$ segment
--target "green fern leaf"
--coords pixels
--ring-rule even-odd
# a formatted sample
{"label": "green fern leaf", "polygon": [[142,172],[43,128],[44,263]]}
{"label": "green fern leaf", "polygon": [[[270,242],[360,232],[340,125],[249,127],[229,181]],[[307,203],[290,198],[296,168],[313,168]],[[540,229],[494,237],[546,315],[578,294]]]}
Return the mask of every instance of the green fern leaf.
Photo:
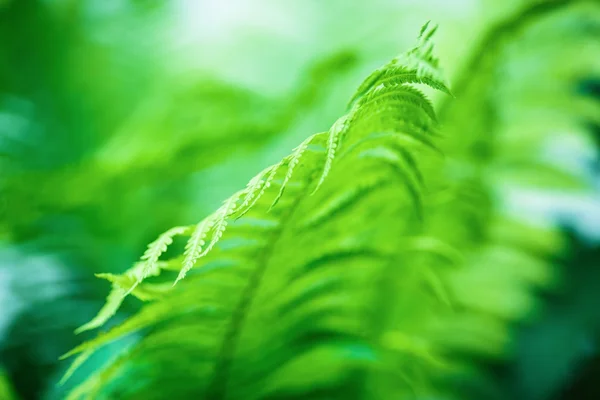
{"label": "green fern leaf", "polygon": [[[162,234],[153,242],[148,245],[148,248],[141,258],[144,263],[139,277],[136,283],[136,285],[149,276],[156,273],[160,256],[167,250],[168,246],[172,243],[175,236],[182,235],[188,231],[188,227],[174,227]],[[135,285],[129,290],[132,291]]]}
{"label": "green fern leaf", "polygon": [[346,115],[341,117],[333,124],[328,133],[327,154],[323,171],[319,180],[315,188],[313,193],[317,191],[323,183],[328,175],[331,169],[332,164],[335,157],[337,148],[340,140],[348,126],[347,124],[349,119],[349,115]]}
{"label": "green fern leaf", "polygon": [[[253,348],[262,348],[260,337],[254,337],[252,328],[265,315],[282,313],[281,327],[271,340],[300,337],[306,329],[333,329],[353,340],[359,321],[354,307],[339,290],[358,281],[360,269],[348,268],[351,274],[339,282],[331,273],[328,261],[334,260],[351,265],[361,260],[375,262],[371,274],[381,273],[402,248],[382,238],[398,236],[406,224],[395,225],[392,232],[377,231],[380,224],[373,223],[372,228],[353,217],[368,215],[363,212],[375,194],[387,200],[379,215],[371,217],[381,222],[403,209],[410,215],[422,214],[414,208],[420,201],[423,180],[414,153],[434,138],[435,120],[430,104],[419,91],[405,84],[391,84],[367,88],[363,99],[353,105],[348,113],[337,120],[327,133],[310,136],[282,161],[264,170],[251,180],[245,188],[225,201],[221,207],[193,230],[185,251],[178,281],[195,266],[199,272],[181,282],[181,290],[151,303],[124,324],[73,350],[70,355],[94,349],[122,335],[154,324],[168,315],[172,319],[179,310],[182,318],[193,309],[195,321],[203,321],[215,312],[215,324],[206,324],[206,329],[219,329],[220,333],[196,335],[194,346],[212,355],[198,368],[207,398],[224,398],[226,391],[252,383],[244,377],[242,386],[232,383],[239,374],[233,361],[237,356],[231,352],[253,353]],[[189,228],[162,237],[150,247],[144,259],[156,263],[169,244],[173,234],[188,234]],[[267,365],[285,363],[288,356],[266,357],[251,375],[277,376]],[[290,259],[280,250],[292,244],[306,252]],[[271,186],[284,163],[288,168],[276,191]],[[326,140],[324,153],[307,150],[321,138]],[[261,240],[253,240],[258,220],[262,227]],[[362,176],[357,186],[352,185],[343,177]],[[90,394],[102,389],[99,381],[86,390]],[[370,303],[370,290],[358,297]],[[288,287],[290,295],[281,297],[282,287]],[[347,225],[342,232],[336,231],[342,220]],[[274,264],[287,264],[288,268],[270,268]],[[324,244],[314,241],[319,237],[329,238]],[[308,187],[314,187],[312,196],[307,195]],[[383,131],[390,135],[372,136]],[[216,280],[212,281],[207,277],[214,273]],[[331,321],[328,316],[341,314]],[[103,380],[118,370],[111,370]],[[315,174],[320,170],[315,186]],[[337,288],[330,294],[327,289]],[[421,134],[428,137],[416,139]],[[402,137],[404,141],[390,138]]]}
{"label": "green fern leaf", "polygon": [[293,153],[289,156],[288,169],[285,176],[280,188],[279,192],[273,201],[270,208],[274,207],[279,201],[283,195],[285,188],[292,177],[295,167],[299,164],[303,154],[311,143],[319,134],[314,135],[310,136],[306,139],[298,146],[294,149]]}
{"label": "green fern leaf", "polygon": [[175,283],[184,278],[187,272],[193,268],[198,258],[200,258],[207,235],[214,225],[214,221],[212,217],[207,217],[199,223],[196,226],[188,242],[187,242],[184,254],[185,256],[181,270],[177,278]]}
{"label": "green fern leaf", "polygon": [[[238,209],[238,214],[236,218],[238,219],[245,215],[262,197],[271,184],[282,164],[281,162],[280,162],[265,169],[250,181],[249,185],[249,189],[242,203]],[[262,179],[266,176],[266,179]]]}
{"label": "green fern leaf", "polygon": [[[228,221],[233,214],[235,213],[238,201],[243,192],[241,190],[226,200],[220,208],[216,212],[214,215],[214,225],[212,228],[212,236],[210,241],[202,253],[201,251],[200,257],[207,255],[221,238],[227,227]],[[268,182],[264,184],[267,186]]]}

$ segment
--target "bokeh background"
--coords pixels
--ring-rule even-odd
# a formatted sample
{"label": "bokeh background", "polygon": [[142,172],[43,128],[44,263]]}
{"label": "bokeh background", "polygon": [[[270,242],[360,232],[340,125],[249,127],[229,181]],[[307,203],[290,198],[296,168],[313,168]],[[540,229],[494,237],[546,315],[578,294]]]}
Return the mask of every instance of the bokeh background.
{"label": "bokeh background", "polygon": [[[57,358],[93,334],[73,335],[74,329],[91,319],[103,304],[109,287],[93,273],[125,271],[142,253],[146,244],[167,228],[200,220],[263,167],[277,161],[309,134],[325,130],[343,111],[354,89],[369,72],[412,45],[421,25],[429,19],[440,25],[435,40],[443,68],[463,110],[454,112],[449,100],[433,94],[437,108],[453,115],[447,122],[487,115],[495,126],[488,129],[519,137],[497,153],[550,158],[557,170],[528,173],[499,158],[497,172],[490,184],[506,212],[530,223],[560,227],[570,242],[556,267],[557,284],[536,294],[537,303],[512,326],[506,357],[480,362],[503,390],[485,398],[547,400],[600,398],[596,380],[600,375],[600,158],[600,13],[580,12],[579,5],[594,8],[594,1],[466,0],[170,0],[0,0],[0,399],[61,399],[78,382],[56,385],[70,363]],[[550,108],[578,114],[576,128],[560,119],[540,123],[536,113]],[[79,381],[119,350],[122,342],[107,347],[78,373]],[[128,300],[115,319],[122,320],[141,307],[138,301]],[[515,301],[507,281],[498,304],[510,309]],[[575,105],[561,97],[560,90],[578,94],[586,101]],[[485,292],[485,279],[473,278],[473,290]],[[522,138],[530,133],[535,147],[527,147]],[[553,138],[540,146],[539,134]],[[559,191],[552,186],[557,180],[565,180]]]}

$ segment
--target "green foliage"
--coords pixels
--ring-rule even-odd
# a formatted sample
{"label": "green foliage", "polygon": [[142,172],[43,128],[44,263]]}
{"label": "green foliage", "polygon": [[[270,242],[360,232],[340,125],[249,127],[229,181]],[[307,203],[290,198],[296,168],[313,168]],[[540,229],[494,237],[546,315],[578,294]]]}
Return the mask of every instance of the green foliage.
{"label": "green foliage", "polygon": [[[364,313],[383,300],[370,287],[360,288],[360,280],[370,276],[376,282],[409,252],[435,253],[437,245],[428,250],[401,246],[402,238],[421,225],[423,183],[416,160],[431,156],[426,148],[435,135],[435,121],[431,105],[420,91],[410,84],[425,82],[444,88],[431,51],[431,30],[424,29],[418,47],[384,67],[379,75],[367,78],[348,113],[336,121],[329,131],[311,136],[280,162],[264,170],[249,182],[246,188],[227,199],[219,209],[195,226],[170,230],[151,244],[142,259],[144,266],[140,274],[138,265],[125,276],[138,276],[127,291],[117,283],[106,306],[113,310],[122,300],[122,296],[147,285],[144,279],[160,265],[158,259],[177,234],[189,235],[178,280],[196,266],[181,288],[157,303],[151,304],[124,324],[75,349],[73,353],[88,351],[118,336],[172,318],[171,311],[189,307],[178,302],[193,300],[200,313],[194,326],[205,326],[207,338],[198,338],[199,349],[214,356],[207,358],[205,375],[197,376],[207,387],[182,388],[181,396],[205,392],[208,398],[222,397],[239,386],[262,382],[267,392],[255,395],[268,396],[295,392],[297,383],[284,372],[286,368],[296,369],[308,362],[318,362],[325,356],[333,356],[331,373],[346,375],[344,363],[350,361],[357,368],[371,369],[382,337],[395,329],[382,321],[379,328],[370,333],[361,326]],[[281,352],[268,356],[248,374],[240,373],[236,360],[240,357],[259,360],[261,347],[270,343],[281,345]],[[262,338],[256,334],[266,320],[281,315],[285,321],[280,328]],[[206,292],[207,271],[212,271],[217,286],[227,286],[231,304],[223,304],[219,287]],[[323,343],[305,343],[307,354],[294,354],[294,348],[315,335],[332,336]],[[102,310],[98,317],[84,329],[98,326],[113,314]],[[401,214],[406,223],[389,228],[384,220]],[[386,204],[377,214],[367,213],[374,200]],[[348,296],[342,288],[356,290],[356,302],[343,303]],[[414,67],[399,68],[399,62],[412,56]],[[219,316],[203,315],[209,308],[220,307]],[[101,378],[89,393],[105,389]],[[326,260],[339,259],[337,268],[328,268]],[[210,268],[213,264],[225,261],[234,265]],[[393,364],[377,366],[388,370],[393,378]],[[348,275],[344,280],[338,273],[348,268]],[[173,269],[173,260],[161,265]],[[273,295],[287,287],[289,291],[278,296]],[[204,293],[198,298],[187,297],[198,292]],[[272,368],[280,364],[288,365],[282,370]],[[156,307],[168,312],[163,315]]]}
{"label": "green foliage", "polygon": [[[326,132],[311,135],[279,163],[265,169],[196,226],[174,229],[188,238],[183,256],[158,263],[174,230],[153,242],[143,260],[146,271],[163,271],[157,282],[167,282],[173,271],[179,284],[127,321],[69,352],[66,356],[81,353],[74,366],[104,344],[129,333],[145,330],[141,341],[73,392],[71,398],[152,398],[155,388],[168,386],[173,396],[185,398],[404,398],[436,396],[451,399],[461,380],[474,374],[473,362],[480,357],[501,357],[508,351],[510,322],[524,318],[537,308],[530,289],[555,283],[551,259],[563,246],[560,236],[551,230],[524,225],[508,218],[496,204],[486,183],[487,171],[481,168],[468,175],[453,175],[439,149],[451,149],[454,143],[440,140],[433,106],[415,85],[423,84],[450,94],[433,53],[431,28],[424,26],[417,46],[374,72],[359,87],[346,113]],[[124,295],[145,289],[150,284],[136,266],[124,276],[138,276],[128,287],[114,286],[106,306],[116,310]],[[461,152],[454,152],[451,163],[469,162]],[[111,316],[103,310],[94,320],[98,326]],[[465,136],[454,139],[462,144]]]}
{"label": "green foliage", "polygon": [[8,380],[3,371],[0,370],[0,398],[4,400],[17,400],[17,398],[14,394],[13,390]]}
{"label": "green foliage", "polygon": [[[17,155],[15,143],[7,143],[0,188],[6,194],[0,228],[8,239],[19,243],[44,231],[33,223],[57,214],[82,216],[112,247],[50,231],[59,241],[79,243],[88,269],[106,265],[98,285],[110,284],[111,290],[97,315],[76,330],[84,341],[61,358],[76,356],[61,381],[65,386],[43,397],[78,399],[162,399],[166,397],[220,399],[462,399],[551,398],[567,381],[565,361],[584,357],[568,345],[560,345],[562,360],[542,368],[524,368],[540,361],[524,360],[522,333],[553,311],[547,296],[559,294],[572,272],[565,267],[573,243],[559,228],[572,214],[547,212],[527,201],[566,194],[577,200],[594,195],[586,159],[571,156],[594,145],[590,129],[600,126],[598,101],[579,86],[593,89],[598,76],[600,10],[596,1],[576,0],[533,3],[487,31],[449,90],[433,48],[434,27],[425,24],[415,47],[369,74],[351,97],[346,111],[328,130],[298,139],[292,152],[251,178],[245,186],[228,175],[227,161],[245,169],[238,177],[281,156],[277,148],[300,136],[299,131],[318,131],[328,102],[339,102],[339,94],[329,93],[338,74],[356,63],[356,51],[334,53],[313,64],[291,92],[279,98],[200,70],[175,80],[167,71],[159,71],[156,87],[143,86],[148,77],[138,77],[139,93],[130,89],[122,103],[108,107],[101,135],[78,147],[53,166],[37,166]],[[593,338],[600,320],[589,313],[560,324],[563,330]],[[142,247],[148,233],[204,215],[198,223],[170,228],[149,244],[139,261],[122,273],[133,257],[114,255]],[[212,200],[239,184],[241,188],[219,205]],[[19,366],[9,357],[2,364],[12,375]],[[10,396],[4,379],[0,375],[0,398]],[[544,382],[544,397],[526,382]],[[519,368],[519,379],[510,378],[504,368]],[[90,90],[89,103],[97,104],[96,91]],[[214,187],[218,177],[227,176],[227,183]],[[56,338],[40,328],[38,337]],[[23,344],[38,343],[24,335]],[[45,310],[41,300],[31,308]],[[21,396],[23,381],[14,384]],[[88,331],[101,328],[95,339]],[[24,286],[32,294],[37,286]],[[65,40],[53,39],[59,48]]]}

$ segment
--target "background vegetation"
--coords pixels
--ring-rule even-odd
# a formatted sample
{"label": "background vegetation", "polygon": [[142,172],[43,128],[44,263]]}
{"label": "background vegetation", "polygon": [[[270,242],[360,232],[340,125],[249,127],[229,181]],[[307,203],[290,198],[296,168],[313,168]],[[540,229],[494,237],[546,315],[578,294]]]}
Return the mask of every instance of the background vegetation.
{"label": "background vegetation", "polygon": [[[594,380],[600,373],[599,255],[600,199],[598,188],[600,117],[600,4],[590,0],[552,1],[435,0],[419,1],[297,1],[3,0],[0,9],[0,399],[61,399],[69,395],[93,399],[240,398],[597,399],[600,395]],[[263,169],[278,162],[312,134],[327,131],[342,114],[364,77],[411,47],[427,19],[440,25],[433,39],[444,77],[454,96],[420,86],[435,105],[437,124],[419,116],[423,107],[393,108],[400,120],[424,124],[441,156],[422,143],[399,146],[405,170],[422,180],[420,219],[405,181],[393,181],[397,175],[342,155],[357,137],[375,130],[367,124],[341,143],[329,176],[317,193],[304,199],[322,170],[321,153],[308,151],[277,206],[267,213],[286,171],[263,198],[179,284],[170,289],[178,271],[168,271],[136,288],[99,332],[115,332],[115,339],[96,349],[63,385],[58,385],[71,363],[58,357],[97,336],[95,332],[72,333],[92,319],[104,305],[112,285],[93,275],[102,271],[116,289],[129,288],[136,277],[125,274],[161,232],[201,221]],[[252,296],[243,295],[256,270],[269,265]],[[163,259],[176,258],[185,253],[185,241],[176,241]],[[291,203],[302,197],[298,210],[286,217]],[[364,114],[377,114],[379,102]],[[252,308],[239,305],[251,297]],[[316,138],[312,146],[328,147]]]}

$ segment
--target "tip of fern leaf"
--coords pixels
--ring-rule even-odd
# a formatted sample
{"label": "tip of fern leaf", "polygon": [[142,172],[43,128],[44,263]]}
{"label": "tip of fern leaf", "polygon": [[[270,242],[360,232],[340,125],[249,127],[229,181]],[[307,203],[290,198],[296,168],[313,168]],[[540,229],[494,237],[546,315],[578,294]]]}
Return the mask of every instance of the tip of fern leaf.
{"label": "tip of fern leaf", "polygon": [[89,324],[85,324],[79,327],[74,330],[74,334],[77,335],[83,332],[90,330],[90,329],[87,325]]}
{"label": "tip of fern leaf", "polygon": [[82,333],[96,328],[100,326],[96,321],[96,319],[92,319],[92,320],[82,325],[74,330],[74,334],[78,335]]}
{"label": "tip of fern leaf", "polygon": [[181,280],[185,278],[186,274],[185,272],[181,271],[178,275],[174,282],[173,281],[172,287],[175,287]]}
{"label": "tip of fern leaf", "polygon": [[419,35],[419,38],[422,37],[425,32],[428,28],[431,22],[431,20],[429,20],[421,27]]}
{"label": "tip of fern leaf", "polygon": [[431,39],[437,30],[438,29],[438,25],[434,25],[431,29],[428,30],[425,36],[424,35],[425,40],[427,40]]}
{"label": "tip of fern leaf", "polygon": [[96,318],[88,322],[83,325],[82,325],[74,330],[74,334],[77,335],[90,330],[97,328],[103,324],[101,324],[97,323]]}
{"label": "tip of fern leaf", "polygon": [[248,207],[248,206],[243,209],[237,211],[236,215],[232,216],[233,221],[235,222],[239,220],[241,218],[246,215],[249,210],[250,212],[251,207]]}
{"label": "tip of fern leaf", "polygon": [[277,196],[273,201],[269,207],[267,211],[267,212],[271,212],[271,211],[279,202],[283,195],[284,189],[284,187],[282,186]]}
{"label": "tip of fern leaf", "polygon": [[78,353],[77,349],[73,349],[65,353],[58,357],[58,359],[62,361]]}
{"label": "tip of fern leaf", "polygon": [[[93,349],[89,349],[78,356],[64,374],[57,384],[57,386],[62,386],[66,381],[70,379],[74,373],[83,363],[89,359],[94,352]],[[72,351],[61,356],[59,359],[62,360],[70,356]]]}
{"label": "tip of fern leaf", "polygon": [[310,194],[311,196],[313,195],[319,190],[325,179],[324,175],[323,177],[322,175],[319,181],[316,186]]}

